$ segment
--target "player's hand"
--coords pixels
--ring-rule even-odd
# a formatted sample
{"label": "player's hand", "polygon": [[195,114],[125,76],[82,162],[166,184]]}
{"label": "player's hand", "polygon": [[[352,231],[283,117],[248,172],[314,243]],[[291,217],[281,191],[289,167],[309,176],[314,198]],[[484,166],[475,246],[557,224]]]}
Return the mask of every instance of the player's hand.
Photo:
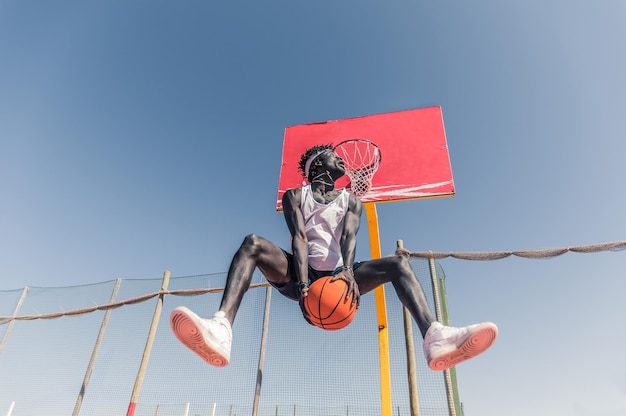
{"label": "player's hand", "polygon": [[308,292],[310,287],[308,282],[301,282],[297,283],[300,295],[300,300],[302,300],[306,297],[308,296]]}
{"label": "player's hand", "polygon": [[305,307],[304,306],[304,301],[305,299],[308,295],[309,288],[308,284],[299,284],[298,287],[299,287],[300,297],[299,304],[302,314],[304,318],[310,325],[314,325],[311,321],[309,317]]}
{"label": "player's hand", "polygon": [[345,281],[348,286],[348,290],[346,296],[347,300],[352,294],[352,302],[358,309],[360,302],[360,292],[354,276],[353,270],[350,268],[346,268],[333,276],[332,281],[339,280]]}

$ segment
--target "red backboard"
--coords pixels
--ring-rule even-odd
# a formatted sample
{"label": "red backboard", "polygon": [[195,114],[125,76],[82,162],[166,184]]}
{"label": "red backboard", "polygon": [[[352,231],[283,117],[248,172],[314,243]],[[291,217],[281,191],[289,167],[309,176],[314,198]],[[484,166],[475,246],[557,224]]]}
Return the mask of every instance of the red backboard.
{"label": "red backboard", "polygon": [[[424,108],[345,119],[291,126],[285,129],[282,159],[276,208],[280,211],[282,207],[282,197],[286,190],[302,186],[304,179],[298,168],[300,157],[309,148],[315,145],[326,144],[336,145],[348,139],[365,139],[377,144],[382,157],[380,164],[372,180],[372,185],[368,193],[360,198],[363,202],[382,201],[393,201],[440,196],[450,196],[454,194],[454,186],[443,122],[441,107]],[[337,186],[344,187],[350,184],[347,176],[337,181]]]}

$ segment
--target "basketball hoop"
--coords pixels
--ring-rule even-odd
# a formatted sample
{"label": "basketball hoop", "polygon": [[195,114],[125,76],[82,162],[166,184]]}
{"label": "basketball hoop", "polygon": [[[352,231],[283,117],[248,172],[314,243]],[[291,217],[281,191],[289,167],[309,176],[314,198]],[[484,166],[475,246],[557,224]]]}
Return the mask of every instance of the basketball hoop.
{"label": "basketball hoop", "polygon": [[363,139],[350,139],[340,143],[335,146],[334,150],[337,155],[343,159],[346,172],[350,179],[349,191],[354,195],[358,197],[362,197],[368,193],[372,185],[372,179],[380,164],[381,158],[381,153],[379,149],[373,142]]}

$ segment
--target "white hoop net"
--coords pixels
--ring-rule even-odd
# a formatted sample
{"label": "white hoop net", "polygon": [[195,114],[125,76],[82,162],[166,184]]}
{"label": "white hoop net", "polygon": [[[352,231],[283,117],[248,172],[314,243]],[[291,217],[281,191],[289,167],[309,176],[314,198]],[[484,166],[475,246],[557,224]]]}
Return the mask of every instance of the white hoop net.
{"label": "white hoop net", "polygon": [[362,197],[368,193],[372,185],[372,179],[380,164],[381,158],[381,153],[378,147],[370,141],[363,139],[350,139],[338,144],[334,149],[337,155],[343,159],[346,172],[350,179],[349,191],[354,195],[358,197]]}

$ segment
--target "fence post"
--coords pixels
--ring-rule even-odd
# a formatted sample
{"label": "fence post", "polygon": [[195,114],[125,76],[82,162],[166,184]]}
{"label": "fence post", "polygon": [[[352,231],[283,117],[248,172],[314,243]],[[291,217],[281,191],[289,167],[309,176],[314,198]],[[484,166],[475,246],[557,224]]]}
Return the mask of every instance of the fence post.
{"label": "fence post", "polygon": [[[78,416],[81,407],[84,395],[92,373],[94,364],[108,323],[111,312],[110,308],[106,310],[92,353],[81,388],[74,407],[72,416]],[[118,278],[115,283],[113,291],[110,298],[109,303],[113,303],[115,300],[122,280]]]}
{"label": "fence post", "polygon": [[262,334],[258,365],[255,392],[253,404],[253,410],[252,415],[254,416],[258,415],[258,411],[260,396],[264,365],[264,361],[266,349],[270,310],[271,300],[271,286],[267,285],[266,290],[265,305],[263,323]]}
{"label": "fence post", "polygon": [[[438,321],[445,325],[449,325],[447,314],[447,305],[445,302],[445,294],[441,294],[438,275],[437,274],[435,258],[431,256],[429,259],[430,272],[434,299],[436,316]],[[452,381],[451,373],[454,369],[448,369],[443,371],[445,385],[449,411],[450,416],[456,416],[456,409],[454,397],[454,387]]]}
{"label": "fence post", "polygon": [[[11,320],[8,325],[3,336],[2,341],[0,341],[0,351],[1,353],[7,341],[9,335],[16,320]],[[12,316],[14,319],[18,314],[24,301],[28,291],[28,287],[24,287],[21,295],[17,305]]]}
{"label": "fence post", "polygon": [[[410,415],[413,416],[419,416],[419,403],[417,377],[417,369],[415,355],[415,350],[413,334],[413,322],[412,317],[408,309],[403,306],[403,317],[405,337],[405,342],[407,361],[407,370],[409,393]],[[397,240],[397,249],[404,249],[403,240]]]}
{"label": "fence post", "polygon": [[[445,279],[445,272],[443,277],[437,274],[440,300],[442,313],[443,324],[449,327],[450,323]],[[458,385],[456,371],[456,366],[448,370],[450,378],[450,385],[451,392],[450,394],[453,400],[455,411],[457,415],[463,415],[462,403],[460,401],[458,389]]]}
{"label": "fence post", "polygon": [[168,287],[170,276],[170,272],[165,270],[160,291],[161,292],[158,299],[149,332],[141,362],[135,382],[126,416],[134,416],[137,401],[141,388],[147,367],[158,324],[162,308],[165,292]]}

